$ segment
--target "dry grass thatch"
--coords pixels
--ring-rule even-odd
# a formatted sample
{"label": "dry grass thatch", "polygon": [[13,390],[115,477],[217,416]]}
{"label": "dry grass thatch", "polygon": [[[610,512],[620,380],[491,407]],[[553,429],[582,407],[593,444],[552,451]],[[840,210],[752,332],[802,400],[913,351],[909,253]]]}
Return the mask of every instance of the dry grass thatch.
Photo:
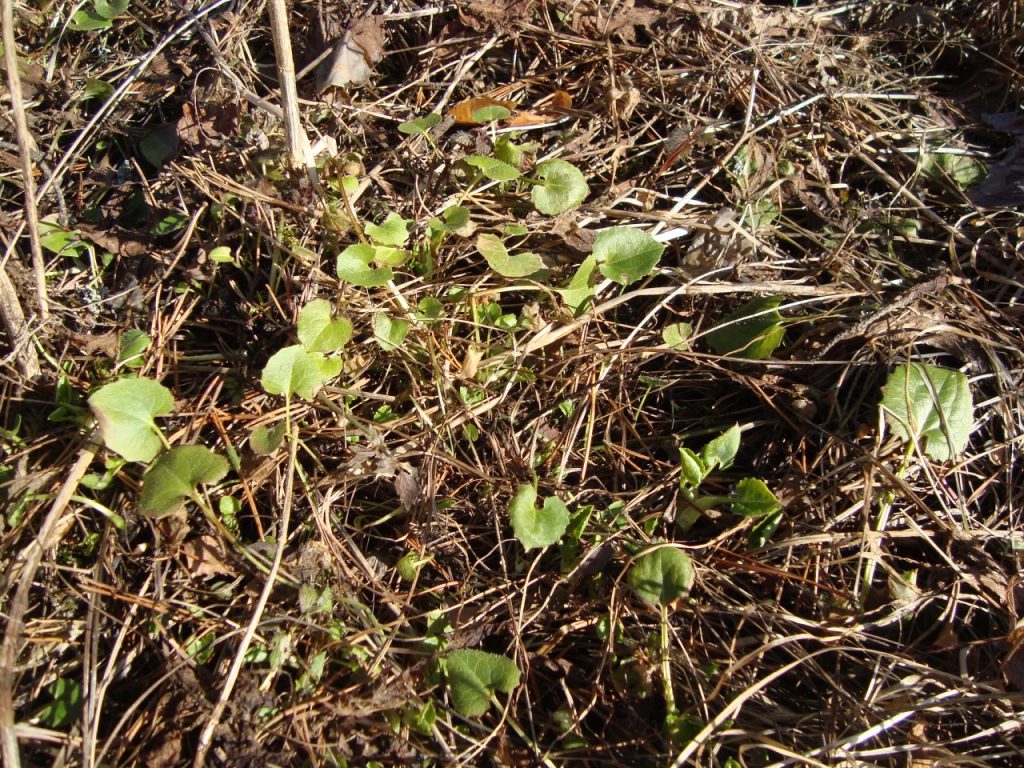
{"label": "dry grass thatch", "polygon": [[[721,0],[295,4],[288,14],[302,120],[319,160],[315,180],[286,166],[272,41],[262,3],[132,4],[104,29],[76,31],[90,3],[13,8],[46,279],[43,305],[36,296],[16,123],[0,118],[0,219],[6,251],[2,440],[6,510],[0,529],[4,630],[0,722],[24,765],[181,765],[206,748],[209,765],[1024,766],[1021,535],[1024,343],[1021,162],[1024,8],[1018,0],[902,5],[888,2],[760,4]],[[137,509],[144,467],[95,444],[86,397],[126,373],[161,381],[174,393],[174,414],[159,421],[170,445],[204,444],[231,459],[231,473],[209,489],[210,516],[194,507],[154,521]],[[463,158],[492,151],[495,128],[441,124],[424,136],[399,132],[404,121],[450,110],[471,97],[513,102],[526,117],[518,141],[534,143],[523,168],[556,156],[581,169],[591,190],[583,205],[555,217],[538,214],[522,184],[473,183]],[[966,373],[976,407],[967,449],[944,463],[908,450],[879,417],[880,389],[894,367],[915,360]],[[733,466],[708,477],[708,494],[728,494],[740,477],[761,478],[785,508],[779,527],[761,547],[747,546],[752,521],[721,508],[683,524],[679,446],[695,449],[736,423],[743,438]],[[299,309],[323,297],[354,325],[341,371],[311,400],[267,395],[260,381],[269,357],[294,341]],[[560,295],[600,232],[616,225],[643,229],[667,246],[652,274],[624,288],[605,279],[591,305],[574,314]],[[439,660],[465,647],[513,658],[522,682],[481,718],[457,714]],[[416,254],[380,288],[357,288],[335,276],[336,257],[391,212],[408,219]],[[716,355],[711,332],[752,297],[779,296],[786,338],[764,361]],[[664,619],[626,584],[630,565],[661,541],[691,556],[697,583]],[[542,550],[523,551],[507,521],[514,489],[529,482],[567,502],[578,533]],[[474,238],[517,225],[514,243],[544,260],[540,279],[508,279],[487,266]],[[318,90],[316,60],[340,38],[357,48],[368,82]],[[254,453],[253,430],[288,423],[298,430],[293,447]],[[431,243],[431,221],[455,203],[469,209],[471,224]],[[408,337],[394,350],[373,341],[380,317],[409,320]],[[143,330],[152,342],[138,358],[124,359],[128,331]],[[686,321],[694,333],[676,345],[664,329]]]}

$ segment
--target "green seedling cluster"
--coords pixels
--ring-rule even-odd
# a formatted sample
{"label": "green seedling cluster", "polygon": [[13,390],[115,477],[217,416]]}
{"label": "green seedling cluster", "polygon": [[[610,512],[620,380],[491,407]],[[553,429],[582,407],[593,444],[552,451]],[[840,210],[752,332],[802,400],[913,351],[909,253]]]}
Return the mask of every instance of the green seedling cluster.
{"label": "green seedling cluster", "polygon": [[676,521],[684,531],[690,529],[706,511],[725,506],[734,514],[757,519],[748,536],[748,545],[752,548],[763,546],[770,538],[782,520],[783,510],[777,498],[762,480],[755,478],[743,478],[736,483],[731,494],[727,496],[701,494],[699,488],[713,471],[729,469],[740,447],[741,430],[735,425],[719,436],[710,441],[697,453],[684,446],[679,449],[680,465],[679,500]]}
{"label": "green seedling cluster", "polygon": [[160,383],[146,378],[126,377],[103,386],[90,396],[88,403],[96,419],[105,445],[125,460],[149,465],[144,475],[139,505],[140,513],[156,519],[175,513],[189,500],[194,501],[212,518],[214,513],[199,490],[199,486],[217,482],[227,474],[230,465],[227,459],[200,445],[171,446],[154,419],[172,413],[175,402],[170,391]]}

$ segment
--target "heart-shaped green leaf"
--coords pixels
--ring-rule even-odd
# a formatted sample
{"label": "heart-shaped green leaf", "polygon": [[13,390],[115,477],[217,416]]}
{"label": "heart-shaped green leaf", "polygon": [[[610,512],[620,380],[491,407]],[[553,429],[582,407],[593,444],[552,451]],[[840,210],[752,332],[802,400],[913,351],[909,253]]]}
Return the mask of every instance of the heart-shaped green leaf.
{"label": "heart-shaped green leaf", "polygon": [[781,508],[779,501],[763,481],[756,478],[744,478],[737,483],[729,499],[733,513],[748,517],[762,517],[773,514]]}
{"label": "heart-shaped green leaf", "polygon": [[630,586],[645,602],[654,605],[668,605],[688,592],[695,580],[691,558],[683,552],[671,546],[663,546],[638,558],[630,570],[627,579]]}
{"label": "heart-shaped green leaf", "polygon": [[946,461],[963,451],[974,423],[974,406],[967,377],[959,371],[918,363],[898,366],[890,375],[884,387],[881,405],[886,421],[893,433],[904,440],[916,443],[935,461]]}
{"label": "heart-shaped green leaf", "polygon": [[374,336],[375,340],[384,351],[392,351],[401,346],[409,331],[409,322],[399,318],[392,318],[382,313],[374,315],[373,324]]}
{"label": "heart-shaped green leaf", "polygon": [[398,126],[398,130],[404,134],[409,135],[418,135],[428,133],[432,128],[440,123],[442,118],[439,114],[431,113],[405,122]]}
{"label": "heart-shaped green leaf", "polygon": [[651,274],[666,247],[657,241],[648,233],[640,229],[625,227],[615,227],[597,234],[593,247],[593,255],[597,260],[601,273],[608,279],[625,286]]}
{"label": "heart-shaped green leaf", "polygon": [[365,225],[365,234],[378,245],[397,247],[404,247],[409,237],[408,227],[410,222],[392,211],[382,224],[378,225],[370,223]]}
{"label": "heart-shaped green leaf", "polygon": [[669,348],[679,350],[685,350],[689,348],[689,339],[693,332],[693,328],[690,323],[682,322],[668,324],[662,331],[662,339]]}
{"label": "heart-shaped green leaf", "polygon": [[339,278],[360,287],[376,287],[384,285],[394,277],[391,269],[387,267],[377,268],[370,266],[370,262],[376,257],[376,250],[373,246],[363,243],[348,245],[337,258],[336,272]]}
{"label": "heart-shaped green leaf", "polygon": [[965,189],[984,180],[988,174],[988,168],[985,163],[975,157],[956,153],[935,152],[925,154],[922,163],[922,169],[926,175],[939,179],[950,179],[961,189]]}
{"label": "heart-shaped green leaf", "polygon": [[539,164],[534,172],[540,182],[532,188],[531,199],[536,209],[545,215],[556,216],[579,206],[587,196],[590,190],[581,171],[573,165],[561,159],[550,159]]}
{"label": "heart-shaped green leaf", "polygon": [[565,504],[556,497],[548,497],[540,509],[536,508],[537,489],[532,485],[526,484],[519,486],[510,503],[509,512],[512,527],[516,537],[526,550],[545,547],[557,542],[564,533],[568,525],[570,516]]}
{"label": "heart-shaped green leaf", "polygon": [[147,462],[152,460],[164,445],[153,418],[172,412],[174,403],[172,394],[166,387],[152,380],[133,377],[127,377],[106,385],[91,395],[88,403],[97,420],[105,445],[129,461]]}
{"label": "heart-shaped green leaf", "polygon": [[718,355],[741,357],[753,360],[762,360],[768,358],[781,344],[784,334],[783,318],[776,309],[783,301],[785,297],[761,297],[748,302],[736,312],[725,318],[720,325],[707,334],[707,342]]}
{"label": "heart-shaped green leaf", "polygon": [[272,427],[262,426],[256,427],[250,435],[249,444],[254,453],[258,455],[268,455],[274,452],[281,444],[285,435],[286,429],[286,422],[282,421]]}
{"label": "heart-shaped green leaf", "polygon": [[479,155],[470,155],[463,159],[467,165],[477,168],[486,178],[496,181],[509,181],[518,178],[520,174],[519,170],[513,166],[495,158]]}
{"label": "heart-shaped green leaf", "polygon": [[140,512],[146,516],[158,518],[174,513],[189,499],[196,499],[198,485],[217,481],[225,476],[229,468],[227,459],[214,453],[204,446],[196,445],[187,445],[174,448],[158,458],[144,475],[140,501]]}
{"label": "heart-shaped green leaf", "polygon": [[515,278],[524,277],[535,273],[543,267],[543,261],[539,255],[532,253],[525,253],[510,255],[501,239],[492,234],[484,233],[477,236],[476,248],[484,257],[491,269],[504,277]]}
{"label": "heart-shaped green leaf", "polygon": [[731,465],[739,449],[741,434],[738,425],[734,425],[723,434],[707,443],[701,451],[701,459],[709,472],[715,468],[726,469]]}
{"label": "heart-shaped green leaf", "polygon": [[514,661],[502,655],[471,649],[462,649],[451,652],[446,659],[446,672],[451,693],[452,703],[457,712],[466,717],[479,717],[487,711],[495,692],[509,693],[519,684],[521,673]]}
{"label": "heart-shaped green leaf", "polygon": [[297,334],[302,345],[310,352],[330,353],[344,346],[352,336],[352,323],[344,317],[333,318],[331,303],[320,298],[309,303],[300,311],[297,324]]}
{"label": "heart-shaped green leaf", "polygon": [[343,362],[337,358],[326,358],[320,353],[308,351],[301,345],[293,345],[282,349],[272,356],[263,370],[261,382],[266,393],[288,396],[295,394],[310,401],[322,385],[340,373]]}

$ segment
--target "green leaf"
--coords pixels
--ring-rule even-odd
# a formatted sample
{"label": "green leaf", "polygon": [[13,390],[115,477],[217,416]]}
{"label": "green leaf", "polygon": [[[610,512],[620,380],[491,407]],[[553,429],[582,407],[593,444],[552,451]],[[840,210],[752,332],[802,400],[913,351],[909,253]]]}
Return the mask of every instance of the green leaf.
{"label": "green leaf", "polygon": [[287,424],[282,421],[272,427],[262,426],[256,427],[251,434],[249,440],[249,445],[255,454],[260,455],[268,455],[274,452],[281,444],[285,435]]}
{"label": "green leaf", "polygon": [[342,347],[351,339],[353,330],[351,322],[343,317],[333,318],[331,304],[327,300],[317,299],[304,306],[299,315],[297,325],[297,334],[302,345],[311,352],[331,353]]}
{"label": "green leaf", "polygon": [[48,215],[39,221],[40,245],[46,250],[58,255],[68,252],[77,253],[80,241],[80,232],[74,229],[70,230],[63,228],[59,223],[57,215]]}
{"label": "green leaf", "polygon": [[457,712],[466,717],[479,717],[486,712],[494,695],[498,691],[509,694],[519,683],[521,673],[514,661],[505,656],[473,649],[462,649],[451,652],[446,659],[446,672],[451,692],[452,703]]}
{"label": "green leaf", "polygon": [[97,14],[104,18],[112,20],[125,12],[129,5],[129,0],[95,0],[94,5]]}
{"label": "green leaf", "polygon": [[735,514],[750,517],[762,517],[773,514],[782,508],[779,501],[763,481],[756,478],[744,478],[737,483],[730,497],[731,510]]}
{"label": "green leaf", "polygon": [[442,302],[436,298],[428,296],[420,300],[418,307],[417,318],[424,320],[433,320],[439,318],[443,312],[444,306]]}
{"label": "green leaf", "polygon": [[532,485],[525,484],[519,486],[509,505],[509,513],[512,527],[516,537],[526,550],[545,547],[557,542],[565,532],[569,522],[569,513],[564,503],[555,496],[546,498],[541,509],[536,508],[537,489]]}
{"label": "green leaf", "polygon": [[498,105],[489,105],[473,111],[471,116],[473,121],[481,124],[498,121],[508,118],[511,114],[508,108]]}
{"label": "green leaf", "polygon": [[487,178],[496,181],[509,181],[520,177],[520,172],[515,167],[495,158],[478,155],[470,155],[463,159],[469,165],[478,169]]}
{"label": "green leaf", "polygon": [[439,114],[432,113],[404,122],[398,126],[398,130],[404,134],[411,135],[418,135],[428,133],[430,130],[441,122],[442,118]]}
{"label": "green leaf", "polygon": [[738,425],[734,425],[723,434],[707,443],[701,451],[701,458],[709,473],[716,467],[723,470],[730,467],[739,449],[741,434]]}
{"label": "green leaf", "polygon": [[509,135],[506,134],[498,137],[494,143],[493,152],[495,157],[517,168],[521,168],[524,160],[525,154],[529,152],[534,152],[538,149],[538,144],[534,142],[528,142],[521,144],[516,144]]}
{"label": "green leaf", "polygon": [[187,499],[197,499],[197,485],[216,482],[225,476],[230,468],[226,458],[214,453],[204,446],[196,445],[187,445],[174,448],[158,458],[144,475],[140,501],[140,510],[143,515],[158,518],[172,514],[182,507]]}
{"label": "green leaf", "polygon": [[272,356],[263,370],[261,382],[266,393],[288,396],[295,394],[310,401],[322,385],[340,373],[342,366],[341,360],[337,358],[326,358],[320,353],[308,351],[301,345],[293,345],[282,349]]}
{"label": "green leaf", "polygon": [[519,237],[529,234],[529,228],[519,223],[513,222],[503,224],[502,231],[504,235],[512,237]]}
{"label": "green leaf", "polygon": [[207,257],[211,262],[218,263],[234,263],[234,257],[230,247],[226,246],[217,246],[210,251]]}
{"label": "green leaf", "polygon": [[680,485],[684,488],[688,487],[694,489],[698,488],[710,471],[701,458],[696,455],[693,451],[685,447],[680,447],[679,451],[681,468]]}
{"label": "green leaf", "polygon": [[566,288],[556,290],[562,297],[568,307],[574,314],[578,314],[585,304],[595,296],[593,280],[597,267],[597,259],[591,254],[580,265]]}
{"label": "green leaf", "polygon": [[120,340],[117,363],[128,368],[137,368],[143,365],[142,355],[147,351],[151,343],[150,337],[145,333],[136,329],[125,331]]}
{"label": "green leaf", "polygon": [[92,8],[82,9],[73,14],[67,26],[74,31],[87,31],[110,28],[113,19],[124,13],[128,8],[129,0],[94,0]]}
{"label": "green leaf", "polygon": [[374,245],[373,248],[374,252],[373,261],[382,267],[387,268],[393,268],[401,266],[407,262],[412,254],[409,250],[390,246]]}
{"label": "green leaf", "polygon": [[693,328],[690,323],[682,322],[678,322],[667,325],[662,331],[662,340],[670,349],[685,350],[689,348],[689,344],[688,340],[693,332]]}
{"label": "green leaf", "polygon": [[372,239],[374,243],[385,246],[402,247],[406,244],[409,238],[408,226],[410,222],[392,211],[382,224],[378,225],[370,223],[365,225],[365,234]]}
{"label": "green leaf", "polygon": [[532,188],[531,199],[536,209],[545,215],[556,216],[579,206],[587,196],[590,190],[581,171],[570,163],[559,159],[552,159],[540,163],[535,170],[535,175],[541,181]]}
{"label": "green leaf", "polygon": [[377,253],[374,247],[368,244],[359,243],[348,246],[337,258],[336,272],[339,278],[354,285],[362,287],[376,287],[384,285],[393,278],[393,271],[388,267],[374,268],[369,265]]}
{"label": "green leaf", "polygon": [[160,220],[153,228],[152,233],[159,237],[170,235],[175,233],[184,229],[188,223],[189,219],[184,213],[176,212],[172,212]]}
{"label": "green leaf", "polygon": [[890,375],[884,387],[881,405],[887,424],[897,436],[924,449],[925,453],[935,461],[947,461],[964,450],[974,423],[974,406],[967,377],[959,371],[918,363],[898,366]]}
{"label": "green leaf", "polygon": [[177,134],[175,124],[158,126],[139,141],[139,149],[144,158],[156,169],[160,169],[175,155],[178,150],[179,139]]}
{"label": "green leaf", "polygon": [[670,546],[663,546],[638,558],[630,570],[627,579],[630,586],[645,602],[655,605],[668,605],[685,594],[691,587],[694,581],[693,567],[690,557],[680,550]]}
{"label": "green leaf", "polygon": [[392,318],[382,313],[374,315],[373,324],[374,336],[376,341],[384,351],[392,351],[400,347],[409,332],[409,322],[403,319]]}
{"label": "green leaf", "polygon": [[476,241],[476,248],[484,257],[491,269],[504,277],[513,278],[524,277],[535,273],[543,267],[543,261],[539,255],[532,253],[525,253],[510,255],[501,239],[495,235],[487,233],[479,234]]}
{"label": "green leaf", "polygon": [[747,540],[748,548],[754,549],[762,547],[768,542],[777,529],[783,517],[783,511],[780,509],[761,518],[752,528],[748,534]]}
{"label": "green leaf", "polygon": [[61,677],[56,679],[47,687],[47,691],[52,698],[51,702],[45,705],[38,714],[40,721],[48,728],[59,730],[67,728],[79,717],[82,706],[82,691],[80,682],[72,678]]}
{"label": "green leaf", "polygon": [[961,189],[965,189],[984,180],[988,173],[988,168],[984,163],[975,157],[967,155],[945,152],[926,153],[923,160],[922,168],[925,174],[939,180],[948,179]]}
{"label": "green leaf", "polygon": [[723,320],[721,324],[707,334],[707,340],[712,349],[719,355],[741,357],[753,360],[762,360],[768,358],[781,344],[785,330],[782,324],[783,318],[775,308],[781,304],[785,297],[760,297],[752,300]]}
{"label": "green leaf", "polygon": [[97,98],[105,100],[111,96],[115,89],[111,84],[103,80],[94,78],[87,78],[81,98],[83,102],[92,99]]}
{"label": "green leaf", "polygon": [[593,255],[596,259],[602,274],[607,278],[624,286],[651,274],[660,259],[665,247],[645,231],[627,227],[615,227],[597,234],[593,247]]}
{"label": "green leaf", "polygon": [[174,405],[173,396],[167,388],[155,381],[133,377],[127,377],[106,385],[91,395],[88,403],[96,418],[106,446],[129,461],[150,462],[164,445],[154,417],[172,412]]}

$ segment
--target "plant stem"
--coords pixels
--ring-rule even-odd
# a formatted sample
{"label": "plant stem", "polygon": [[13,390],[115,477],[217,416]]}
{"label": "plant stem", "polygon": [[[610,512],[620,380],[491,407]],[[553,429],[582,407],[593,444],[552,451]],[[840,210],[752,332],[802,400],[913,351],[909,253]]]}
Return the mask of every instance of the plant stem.
{"label": "plant stem", "polygon": [[666,720],[677,713],[672,682],[669,648],[668,623],[668,609],[664,604],[660,604],[660,653],[661,673],[666,711]]}
{"label": "plant stem", "polygon": [[[880,538],[885,529],[895,501],[896,495],[895,490],[889,488],[882,496],[878,514],[872,533],[876,534],[869,543],[870,555],[865,562],[862,587],[858,602],[863,610],[869,594],[880,554]],[[895,476],[898,480],[903,481],[908,471],[913,448],[910,442]]]}

